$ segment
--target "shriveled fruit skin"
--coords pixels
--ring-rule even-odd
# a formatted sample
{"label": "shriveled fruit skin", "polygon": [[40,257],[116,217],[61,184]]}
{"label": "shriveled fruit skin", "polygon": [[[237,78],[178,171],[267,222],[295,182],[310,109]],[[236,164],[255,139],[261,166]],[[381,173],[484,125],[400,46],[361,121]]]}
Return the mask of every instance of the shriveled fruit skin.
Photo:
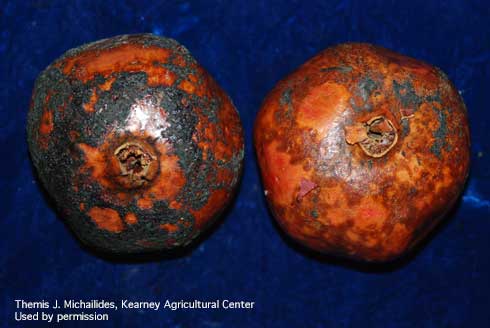
{"label": "shriveled fruit skin", "polygon": [[442,71],[425,63],[373,45],[352,43],[340,45],[324,50],[276,85],[264,101],[255,123],[254,140],[266,197],[275,218],[288,235],[305,246],[317,251],[363,261],[390,261],[406,253],[431,231],[455,202],[462,191],[469,171],[470,141],[466,109],[460,95]]}
{"label": "shriveled fruit skin", "polygon": [[68,225],[83,243],[101,251],[118,254],[165,250],[188,244],[216,219],[231,199],[241,174],[244,149],[242,128],[238,113],[227,95],[181,44],[171,39],[158,37],[150,34],[124,35],[98,41],[68,51],[42,72],[36,81],[29,110],[27,130],[30,153],[39,178],[63,215]]}

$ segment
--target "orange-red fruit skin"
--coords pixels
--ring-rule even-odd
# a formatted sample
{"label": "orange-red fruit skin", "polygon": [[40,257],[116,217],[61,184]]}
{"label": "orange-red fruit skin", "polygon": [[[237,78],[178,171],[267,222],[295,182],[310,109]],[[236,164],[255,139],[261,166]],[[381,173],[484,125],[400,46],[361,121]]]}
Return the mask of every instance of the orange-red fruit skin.
{"label": "orange-red fruit skin", "polygon": [[454,204],[463,189],[469,171],[470,151],[470,139],[466,109],[458,92],[442,71],[425,63],[373,45],[352,43],[340,45],[324,50],[277,84],[265,99],[255,122],[254,140],[266,198],[276,220],[288,235],[308,248],[321,252],[363,261],[390,261],[405,254],[430,232]]}
{"label": "orange-red fruit skin", "polygon": [[243,155],[243,132],[238,113],[228,96],[182,45],[173,40],[148,34],[119,36],[94,42],[68,51],[44,70],[36,81],[28,117],[27,133],[30,153],[40,179],[70,227],[80,240],[92,248],[115,254],[136,253],[171,249],[188,244],[212,224],[231,200],[241,175]]}

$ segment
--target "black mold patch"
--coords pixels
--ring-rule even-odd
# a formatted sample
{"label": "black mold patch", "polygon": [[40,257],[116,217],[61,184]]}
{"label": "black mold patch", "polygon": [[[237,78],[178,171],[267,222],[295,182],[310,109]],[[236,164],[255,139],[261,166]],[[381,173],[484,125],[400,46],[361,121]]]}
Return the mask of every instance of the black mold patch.
{"label": "black mold patch", "polygon": [[350,97],[349,102],[352,108],[355,112],[359,113],[363,111],[363,107],[357,105],[355,99]]}
{"label": "black mold patch", "polygon": [[283,92],[279,100],[281,107],[285,107],[284,115],[288,118],[291,118],[292,116],[293,105],[292,104],[292,91],[293,91],[291,87],[287,87]]}
{"label": "black mold patch", "polygon": [[417,95],[413,86],[410,81],[406,81],[401,84],[394,80],[393,81],[393,88],[395,95],[400,101],[403,107],[408,108],[413,108],[414,111],[418,109],[419,105],[423,102],[423,99]]}
{"label": "black mold patch", "polygon": [[366,102],[369,98],[373,91],[379,88],[379,87],[378,83],[369,77],[365,77],[359,81],[358,86],[359,93],[364,102]]}
{"label": "black mold patch", "polygon": [[278,101],[279,107],[274,113],[274,118],[277,123],[281,124],[284,120],[289,121],[289,124],[294,124],[291,120],[293,116],[292,94],[293,90],[291,86],[284,89]]}
{"label": "black mold patch", "polygon": [[285,89],[282,94],[279,101],[282,106],[291,105],[292,103],[292,96],[291,98],[292,92],[292,88],[289,87]]}
{"label": "black mold patch", "polygon": [[440,67],[435,67],[436,70],[439,76],[442,80],[448,84],[452,84],[451,83],[446,73],[439,68]]}
{"label": "black mold patch", "polygon": [[440,104],[442,103],[442,99],[439,91],[438,91],[433,94],[425,97],[425,100],[428,102],[436,102]]}
{"label": "black mold patch", "polygon": [[[357,113],[366,112],[370,112],[373,110],[373,106],[370,102],[369,99],[372,93],[376,90],[380,88],[379,82],[372,79],[372,78],[368,76],[363,78],[357,83],[357,87],[353,91],[356,96],[349,99],[350,104],[352,109]],[[357,103],[361,102],[361,104]],[[360,99],[361,100],[355,100]]]}
{"label": "black mold patch", "polygon": [[[86,113],[81,107],[73,111],[76,116],[71,121],[72,124],[71,129],[75,131],[79,129],[77,126],[81,120],[90,129],[84,133],[84,142],[92,146],[100,145],[104,135],[119,127],[122,127],[131,112],[132,107],[136,101],[141,100],[141,94],[151,95],[152,91],[146,87],[147,79],[146,73],[118,73],[115,81],[113,82],[111,90],[107,91],[98,90],[98,99],[94,106],[95,112],[91,113]],[[86,87],[91,95],[90,83]]]}
{"label": "black mold patch", "polygon": [[402,130],[402,135],[403,137],[408,136],[408,135],[410,132],[410,124],[408,119],[403,119],[401,120]]}
{"label": "black mold patch", "polygon": [[321,68],[320,71],[321,72],[325,72],[323,73],[337,71],[343,73],[349,73],[352,71],[352,67],[348,66],[336,66],[334,67]]}
{"label": "black mold patch", "polygon": [[[66,127],[62,119],[62,115],[66,115],[69,110],[68,108],[63,109],[66,105],[65,92],[70,92],[70,87],[63,75],[56,69],[51,68],[44,71],[36,81],[34,96],[27,120],[27,131],[28,143],[33,163],[37,170],[43,174],[38,174],[49,193],[57,192],[57,186],[64,186],[69,182],[67,176],[60,174],[60,167],[70,167],[72,164],[72,158],[64,156],[64,151],[69,149],[67,138],[61,138],[56,133],[57,130],[66,130]],[[54,130],[46,137],[47,143],[47,149],[40,148],[39,143],[41,137],[39,131],[42,115],[45,109],[52,112]],[[48,177],[55,177],[56,185],[51,185],[51,179]],[[49,101],[46,100],[49,94]]]}
{"label": "black mold patch", "polygon": [[439,126],[437,130],[433,132],[433,136],[435,139],[433,144],[431,147],[431,152],[435,155],[440,159],[442,158],[442,150],[450,151],[451,149],[450,145],[447,142],[446,138],[448,135],[447,114],[445,110],[440,110],[435,107],[432,107],[435,112],[436,112],[438,116]]}

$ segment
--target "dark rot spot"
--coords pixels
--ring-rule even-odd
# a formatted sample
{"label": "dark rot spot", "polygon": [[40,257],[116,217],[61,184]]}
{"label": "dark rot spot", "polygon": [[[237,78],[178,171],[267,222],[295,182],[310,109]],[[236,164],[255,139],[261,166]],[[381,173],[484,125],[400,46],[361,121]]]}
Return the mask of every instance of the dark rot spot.
{"label": "dark rot spot", "polygon": [[33,161],[42,182],[60,209],[68,225],[82,242],[95,249],[116,254],[123,254],[160,251],[187,245],[213,224],[231,200],[241,175],[243,156],[243,133],[238,113],[229,98],[213,79],[195,60],[185,48],[174,40],[146,34],[120,36],[91,43],[68,51],[42,72],[36,82],[28,118],[28,142]]}
{"label": "dark rot spot", "polygon": [[469,168],[469,133],[465,107],[457,91],[439,70],[420,61],[369,44],[344,44],[323,51],[278,84],[265,99],[257,117],[254,129],[254,141],[267,200],[276,220],[289,236],[307,247],[320,252],[366,261],[388,261],[404,255],[429,233],[456,201],[462,190]]}

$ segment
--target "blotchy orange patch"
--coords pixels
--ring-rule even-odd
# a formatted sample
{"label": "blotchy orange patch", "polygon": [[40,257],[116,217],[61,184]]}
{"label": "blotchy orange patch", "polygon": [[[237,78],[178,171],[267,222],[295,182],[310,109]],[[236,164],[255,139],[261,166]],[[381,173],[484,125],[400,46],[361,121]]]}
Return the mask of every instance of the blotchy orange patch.
{"label": "blotchy orange patch", "polygon": [[48,135],[49,134],[53,131],[54,127],[53,116],[53,112],[46,107],[48,106],[46,106],[42,114],[40,128],[39,127],[39,132],[44,135]]}
{"label": "blotchy orange patch", "polygon": [[330,208],[326,211],[327,215],[325,217],[321,215],[318,219],[319,221],[320,222],[326,225],[331,225],[335,227],[343,225],[350,219],[349,214],[345,212],[345,211],[340,205],[335,207]]}
{"label": "blotchy orange patch", "polygon": [[407,183],[411,183],[412,180],[411,179],[410,175],[408,171],[403,169],[400,169],[396,174],[397,179],[402,183],[406,182]]}
{"label": "blotchy orange patch", "polygon": [[104,91],[107,91],[111,89],[113,82],[117,79],[114,77],[110,77],[103,83],[99,85],[99,88]]}
{"label": "blotchy orange patch", "polygon": [[[98,148],[92,147],[86,144],[78,144],[78,147],[83,151],[85,159],[85,163],[81,168],[82,173],[90,172],[92,181],[99,184],[104,188],[108,189],[109,193],[105,193],[107,200],[115,204],[126,204],[134,200],[135,196],[133,193],[117,191],[118,185],[113,177],[119,175],[120,171],[116,156],[113,156],[113,145],[121,141],[113,140],[113,135],[106,136],[106,142]],[[160,170],[158,174],[149,184],[147,188],[141,190],[136,201],[138,206],[143,209],[149,209],[153,206],[153,202],[162,200],[166,201],[173,200],[185,183],[186,179],[178,163],[179,159],[177,155],[171,154],[171,147],[168,143],[162,142],[157,142],[154,146],[158,154],[158,158]],[[141,137],[142,141],[147,138],[144,134]]]}
{"label": "blotchy orange patch", "polygon": [[355,228],[362,230],[379,230],[382,228],[388,217],[388,212],[384,206],[374,199],[370,197],[365,197],[358,206],[352,209],[355,214]]}
{"label": "blotchy orange patch", "polygon": [[328,205],[332,207],[343,207],[341,206],[347,203],[347,201],[342,185],[341,185],[337,183],[330,187],[324,187],[322,188],[323,192],[320,195],[320,196],[324,202]]}
{"label": "blotchy orange patch", "polygon": [[126,223],[132,225],[132,224],[136,224],[138,221],[138,219],[134,213],[129,213],[125,216],[124,220]]}
{"label": "blotchy orange patch", "polygon": [[190,82],[186,80],[185,80],[180,83],[179,88],[180,89],[184,91],[189,94],[193,94],[195,90],[195,86]]}
{"label": "blotchy orange patch", "polygon": [[346,233],[346,235],[351,241],[356,242],[360,239],[359,235],[355,233],[350,230],[347,230]]}
{"label": "blotchy orange patch", "polygon": [[151,199],[149,198],[141,198],[137,200],[137,206],[142,209],[148,209],[152,208],[153,205]]}
{"label": "blotchy orange patch", "polygon": [[304,171],[301,165],[294,165],[290,163],[291,158],[290,155],[277,149],[277,143],[274,141],[267,145],[264,151],[264,159],[266,164],[263,173],[264,180],[266,181],[265,185],[270,186],[270,191],[277,200],[278,204],[285,205],[289,205],[294,200],[302,178],[309,179],[309,175]]}
{"label": "blotchy orange patch", "polygon": [[48,146],[49,135],[51,134],[54,129],[54,116],[52,110],[49,109],[48,103],[51,97],[51,93],[47,93],[49,94],[45,97],[45,102],[42,113],[39,128],[39,132],[40,136],[38,140],[40,147],[46,149]]}
{"label": "blotchy orange patch", "polygon": [[152,72],[148,74],[148,79],[147,81],[148,85],[153,87],[161,85],[166,86],[172,86],[176,79],[176,75],[172,72],[162,67],[152,67]]}
{"label": "blotchy orange patch", "polygon": [[195,219],[195,225],[196,229],[201,229],[210,218],[214,217],[227,201],[230,196],[225,190],[221,189],[215,191],[210,195],[206,204],[201,208],[197,210],[190,210],[190,213],[194,215]]}
{"label": "blotchy orange patch", "polygon": [[78,146],[83,152],[85,157],[85,164],[82,168],[82,171],[85,172],[91,170],[91,175],[94,181],[105,187],[111,187],[113,185],[106,175],[106,165],[107,159],[103,152],[94,147],[88,145],[83,143],[78,144]]}
{"label": "blotchy orange patch", "polygon": [[154,61],[162,63],[166,62],[170,54],[170,50],[161,48],[154,46],[145,46],[138,44],[125,44],[114,48],[99,50],[87,51],[78,56],[69,58],[62,63],[63,67],[63,73],[66,75],[73,75],[84,83],[94,78],[97,73],[105,77],[115,72],[139,72],[144,71],[150,76],[155,76],[162,73],[162,67],[153,65]]}
{"label": "blotchy orange patch", "polygon": [[440,173],[440,178],[436,180],[435,181],[435,191],[438,192],[443,189],[446,188],[450,187],[453,183],[452,172],[450,167],[445,166]]}
{"label": "blotchy orange patch", "polygon": [[400,223],[396,223],[393,228],[391,233],[384,243],[384,247],[387,252],[396,254],[402,251],[407,245],[409,241],[410,234],[412,233],[407,229],[406,225]]}
{"label": "blotchy orange patch", "polygon": [[86,113],[93,113],[95,110],[94,106],[98,99],[97,93],[95,88],[92,89],[92,93],[91,95],[88,103],[85,103],[82,105]]}
{"label": "blotchy orange patch", "polygon": [[124,230],[124,226],[119,214],[116,210],[109,208],[94,207],[89,210],[88,214],[94,223],[100,228],[111,232],[118,233]]}
{"label": "blotchy orange patch", "polygon": [[41,123],[39,126],[39,138],[38,142],[40,147],[44,149],[48,148],[49,139],[49,135],[53,132],[54,128],[53,112],[46,107],[45,105],[43,113],[41,117]]}
{"label": "blotchy orange patch", "polygon": [[174,198],[184,185],[186,180],[180,167],[178,161],[179,160],[178,156],[169,154],[170,150],[168,144],[164,143],[156,143],[156,148],[160,154],[159,159],[160,171],[158,175],[151,183],[148,189],[144,190],[141,194],[141,196],[137,201],[137,205],[142,209],[148,209],[153,206],[153,202],[161,200],[167,201]]}
{"label": "blotchy orange patch", "polygon": [[230,147],[219,141],[215,143],[215,146],[213,150],[214,150],[216,159],[225,161],[229,160],[232,156],[232,150]]}
{"label": "blotchy orange patch", "polygon": [[179,230],[179,227],[177,225],[169,223],[164,223],[166,224],[161,224],[160,227],[161,229],[165,230],[170,233],[173,233]]}
{"label": "blotchy orange patch", "polygon": [[179,66],[183,67],[186,66],[186,63],[183,57],[179,55],[175,55],[175,56],[172,62],[173,64]]}
{"label": "blotchy orange patch", "polygon": [[341,114],[348,106],[349,93],[344,86],[331,82],[327,82],[311,89],[302,101],[297,110],[297,121],[300,126],[304,126],[316,129],[322,135],[326,133],[326,129],[330,126],[330,122]]}
{"label": "blotchy orange patch", "polygon": [[169,207],[173,209],[180,209],[182,208],[182,204],[179,202],[175,200],[174,200],[170,202]]}

